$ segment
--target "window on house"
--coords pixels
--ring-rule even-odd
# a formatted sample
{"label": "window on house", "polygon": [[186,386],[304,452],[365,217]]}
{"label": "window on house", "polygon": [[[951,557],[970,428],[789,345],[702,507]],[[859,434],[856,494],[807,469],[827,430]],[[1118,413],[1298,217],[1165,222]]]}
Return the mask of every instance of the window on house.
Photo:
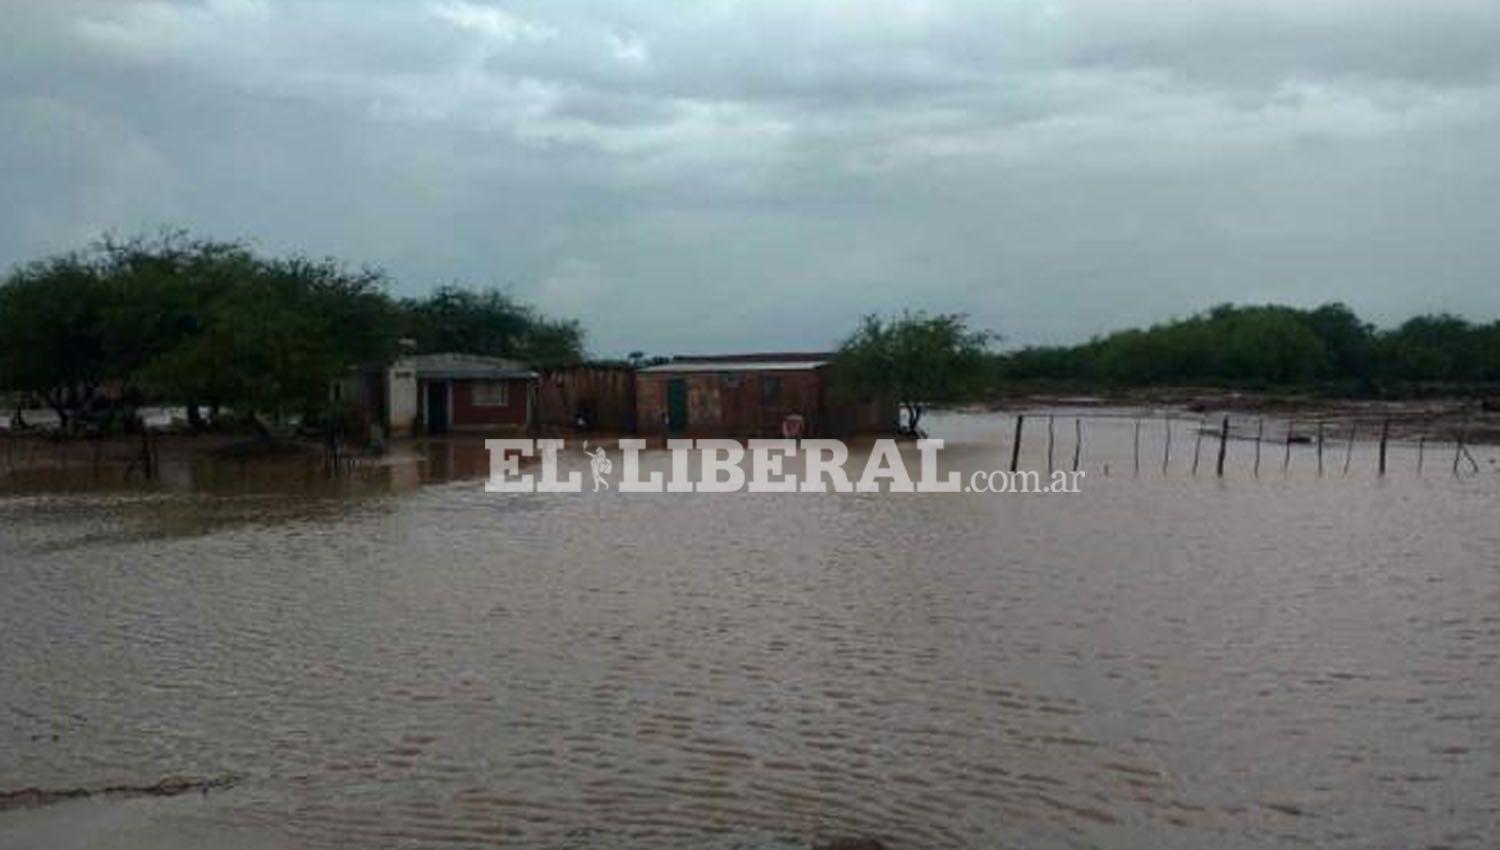
{"label": "window on house", "polygon": [[780,376],[764,376],[761,381],[761,387],[762,403],[767,405],[780,403],[782,392],[782,382]]}
{"label": "window on house", "polygon": [[508,406],[508,383],[504,381],[475,381],[473,385],[472,396],[472,403],[477,406]]}

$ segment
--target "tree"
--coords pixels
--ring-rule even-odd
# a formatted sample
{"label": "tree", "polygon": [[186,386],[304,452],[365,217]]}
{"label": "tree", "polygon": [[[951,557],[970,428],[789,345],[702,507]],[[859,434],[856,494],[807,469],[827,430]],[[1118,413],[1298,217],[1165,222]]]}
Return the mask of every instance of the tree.
{"label": "tree", "polygon": [[268,433],[258,417],[262,412],[278,422],[291,413],[319,414],[327,398],[329,383],[347,363],[335,330],[335,318],[308,308],[306,293],[300,293],[287,281],[270,275],[248,278],[214,301],[203,318],[203,330],[153,362],[146,372],[148,382],[159,390],[229,402],[264,435]]}
{"label": "tree", "polygon": [[55,411],[64,430],[74,430],[82,410],[111,373],[102,342],[104,287],[97,266],[81,254],[68,254],[37,262],[14,272],[0,289],[0,386],[36,395]]}
{"label": "tree", "polygon": [[247,255],[229,255],[217,258],[199,257],[193,272],[196,283],[205,296],[194,316],[195,331],[149,361],[141,373],[146,385],[162,396],[233,404],[265,434],[258,413],[279,420],[294,412],[320,418],[326,411],[329,382],[350,365],[385,362],[394,351],[397,327],[395,308],[383,291],[384,275],[370,270],[350,271],[333,260],[315,261],[300,257],[266,260]]}
{"label": "tree", "polygon": [[137,400],[151,392],[185,404],[191,424],[200,425],[199,405],[206,400],[212,407],[227,396],[210,385],[194,384],[189,374],[176,375],[172,381],[165,381],[157,365],[174,352],[191,345],[202,334],[214,304],[240,284],[258,275],[261,263],[244,243],[195,239],[185,232],[169,231],[154,239],[103,240],[96,249],[106,290],[102,342],[112,373],[122,386],[121,400]]}
{"label": "tree", "polygon": [[99,241],[82,251],[57,256],[17,269],[0,282],[0,388],[42,397],[69,430],[91,408],[132,419],[134,406],[148,399],[186,404],[192,422],[202,402],[215,410],[228,405],[259,425],[258,414],[279,418],[292,413],[325,415],[329,381],[349,366],[385,364],[394,356],[401,336],[416,336],[423,351],[455,351],[513,357],[538,365],[559,365],[582,359],[583,333],[577,322],[549,318],[499,292],[443,287],[427,298],[395,302],[385,293],[387,278],[379,269],[353,268],[331,259],[262,256],[244,243],[199,239],[181,231],[167,231],[154,237]]}
{"label": "tree", "polygon": [[1380,335],[1377,346],[1378,356],[1383,370],[1388,376],[1407,381],[1470,381],[1479,379],[1482,374],[1483,340],[1477,329],[1462,318],[1446,314],[1415,316],[1395,329]]}
{"label": "tree", "polygon": [[1372,347],[1374,343],[1374,327],[1360,319],[1346,304],[1336,302],[1323,305],[1306,314],[1302,319],[1308,328],[1319,337],[1329,358],[1331,370],[1338,376],[1364,381],[1370,377]]}
{"label": "tree", "polygon": [[1322,340],[1301,321],[1297,311],[1286,308],[1269,306],[1233,310],[1216,319],[1220,325],[1213,336],[1217,339],[1214,376],[1230,380],[1277,385],[1293,384],[1325,377],[1329,371],[1329,358]]}
{"label": "tree", "polygon": [[1075,380],[1130,386],[1207,383],[1247,386],[1296,386],[1331,380],[1358,387],[1373,387],[1378,339],[1373,327],[1361,321],[1346,305],[1331,302],[1310,311],[1279,305],[1218,305],[1203,313],[1143,328],[1118,331],[1080,346],[1048,349],[1025,349],[999,356],[994,372],[1003,380]]}
{"label": "tree", "polygon": [[1500,382],[1500,321],[1496,321],[1480,328],[1477,332],[1479,339],[1478,347],[1480,352],[1480,367],[1483,380],[1493,382]]}
{"label": "tree", "polygon": [[424,299],[409,299],[402,302],[406,335],[416,341],[418,350],[425,353],[454,352],[516,358],[538,365],[560,365],[581,360],[583,355],[583,332],[576,321],[548,319],[496,289],[474,291],[455,286],[442,286]]}
{"label": "tree", "polygon": [[299,309],[315,317],[323,328],[331,348],[346,366],[383,363],[395,354],[401,327],[401,317],[396,305],[385,293],[389,281],[382,270],[366,267],[352,269],[333,259],[314,260],[299,256],[271,260],[263,264],[262,274],[275,280],[278,291]]}
{"label": "tree", "polygon": [[969,330],[966,317],[960,314],[905,313],[888,321],[873,315],[865,317],[859,329],[843,342],[834,362],[834,373],[839,391],[862,398],[894,401],[907,412],[906,430],[920,436],[920,419],[929,405],[962,401],[972,396],[981,386],[991,333]]}

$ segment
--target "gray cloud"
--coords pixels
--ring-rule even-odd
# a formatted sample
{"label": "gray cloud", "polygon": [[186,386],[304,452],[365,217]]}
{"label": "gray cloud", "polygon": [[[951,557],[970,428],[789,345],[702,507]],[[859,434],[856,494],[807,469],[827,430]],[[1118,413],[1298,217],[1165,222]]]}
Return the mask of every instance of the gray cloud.
{"label": "gray cloud", "polygon": [[408,293],[453,280],[502,285],[548,309],[583,318],[600,353],[820,346],[834,342],[862,312],[910,307],[963,311],[1016,342],[1064,340],[1230,300],[1345,301],[1380,321],[1423,309],[1499,315],[1500,208],[1500,7],[1492,2],[1197,2],[1152,0],[743,2],[356,0],[61,0],[47,4],[2,2],[9,28],[0,68],[0,264],[75,246],[104,230],[132,232],[171,222],[217,236],[250,236],[270,250],[301,250],[387,265]]}

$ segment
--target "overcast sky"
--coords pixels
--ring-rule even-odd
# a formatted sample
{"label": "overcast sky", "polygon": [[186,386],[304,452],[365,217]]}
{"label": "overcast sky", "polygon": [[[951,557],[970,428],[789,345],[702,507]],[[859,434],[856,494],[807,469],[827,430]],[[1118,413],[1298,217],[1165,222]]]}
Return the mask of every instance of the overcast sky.
{"label": "overcast sky", "polygon": [[815,348],[835,343],[862,313],[913,308],[966,312],[1013,344],[1061,341],[1195,311],[1222,301],[1345,302],[1382,324],[1416,311],[1450,310],[1485,319],[1500,317],[1500,3],[1495,0],[1037,0],[1029,2],[584,0],[0,0],[0,266],[81,245],[106,231],[129,234],[177,224],[203,234],[385,266],[404,295],[450,281],[502,286],[547,311],[583,320],[597,354]]}

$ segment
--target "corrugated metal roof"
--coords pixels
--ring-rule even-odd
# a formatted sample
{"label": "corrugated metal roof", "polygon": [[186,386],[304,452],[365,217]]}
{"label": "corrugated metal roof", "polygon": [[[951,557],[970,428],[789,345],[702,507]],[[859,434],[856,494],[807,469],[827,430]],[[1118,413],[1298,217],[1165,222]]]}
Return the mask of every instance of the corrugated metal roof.
{"label": "corrugated metal roof", "polygon": [[670,362],[678,364],[686,363],[745,362],[781,362],[826,361],[832,360],[836,356],[834,352],[821,351],[813,352],[802,351],[792,352],[757,352],[751,353],[694,355],[674,354]]}
{"label": "corrugated metal roof", "polygon": [[452,353],[438,353],[410,356],[399,359],[392,368],[414,371],[418,378],[429,379],[487,379],[492,380],[537,378],[537,373],[516,360],[475,355]]}
{"label": "corrugated metal roof", "polygon": [[727,372],[780,371],[803,371],[815,369],[829,364],[827,360],[805,360],[801,361],[724,361],[665,363],[640,369],[640,373],[704,373]]}
{"label": "corrugated metal roof", "polygon": [[471,379],[484,380],[533,379],[538,377],[538,373],[530,370],[502,369],[479,367],[464,368],[435,369],[421,368],[415,370],[417,378],[432,380],[456,380]]}

